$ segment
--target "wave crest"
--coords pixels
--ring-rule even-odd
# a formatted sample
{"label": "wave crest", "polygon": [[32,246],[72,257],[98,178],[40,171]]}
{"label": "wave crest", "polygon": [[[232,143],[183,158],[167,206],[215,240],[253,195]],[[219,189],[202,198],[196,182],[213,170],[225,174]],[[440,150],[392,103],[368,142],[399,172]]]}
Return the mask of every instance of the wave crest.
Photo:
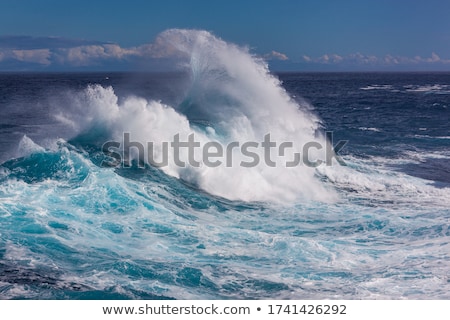
{"label": "wave crest", "polygon": [[[181,141],[187,141],[189,135],[194,134],[203,146],[206,142],[218,142],[224,147],[232,141],[242,144],[248,141],[263,141],[266,134],[270,134],[272,139],[278,145],[284,142],[292,142],[291,154],[301,153],[303,144],[313,141],[325,146],[325,138],[320,132],[319,119],[311,112],[309,106],[299,104],[288,95],[278,79],[271,74],[263,61],[251,55],[248,50],[226,42],[205,31],[172,29],[164,32],[158,36],[158,41],[167,42],[182,53],[179,62],[185,62],[190,74],[190,87],[179,105],[172,106],[138,97],[117,98],[112,87],[90,86],[76,99],[77,115],[58,114],[59,118],[68,123],[81,124],[79,132],[92,139],[106,136],[110,139],[120,139],[123,132],[128,132],[134,141],[138,141],[146,147],[149,141],[160,147],[163,141],[171,141],[178,133]],[[168,174],[187,181],[212,194],[233,200],[290,202],[305,199],[331,201],[335,199],[335,192],[328,189],[315,177],[315,169],[302,165],[289,168],[276,158],[277,165],[273,168],[262,163],[249,169],[234,164],[230,167],[209,168],[205,166],[195,167],[179,167],[172,162],[162,169]],[[240,150],[233,150],[233,159],[241,160],[245,158]],[[161,158],[160,149],[156,148],[155,158]],[[173,153],[169,152],[169,159],[173,159]],[[182,154],[183,159],[187,159],[187,154]]]}

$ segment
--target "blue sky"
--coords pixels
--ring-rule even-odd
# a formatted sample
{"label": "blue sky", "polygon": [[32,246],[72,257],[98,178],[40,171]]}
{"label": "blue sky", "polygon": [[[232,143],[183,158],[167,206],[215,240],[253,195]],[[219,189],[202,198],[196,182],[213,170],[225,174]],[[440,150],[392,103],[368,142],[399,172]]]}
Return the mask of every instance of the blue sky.
{"label": "blue sky", "polygon": [[[109,1],[0,0],[0,71],[29,70],[90,70],[103,69],[120,70],[131,68],[137,59],[140,66],[145,58],[143,46],[151,44],[159,33],[170,28],[205,29],[227,41],[250,47],[252,52],[266,58],[274,70],[362,71],[369,70],[450,70],[450,0],[415,1],[411,0],[386,0],[368,1],[345,0],[211,1],[185,1],[175,0],[155,1],[145,0]],[[77,54],[83,54],[82,60],[74,58]],[[156,60],[154,56],[147,60]]]}

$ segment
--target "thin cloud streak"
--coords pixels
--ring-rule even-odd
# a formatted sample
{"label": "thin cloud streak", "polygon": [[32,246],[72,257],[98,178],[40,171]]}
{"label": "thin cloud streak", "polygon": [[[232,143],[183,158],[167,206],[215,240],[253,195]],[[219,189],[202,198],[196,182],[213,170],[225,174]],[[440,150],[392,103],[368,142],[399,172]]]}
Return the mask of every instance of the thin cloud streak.
{"label": "thin cloud streak", "polygon": [[327,54],[317,57],[313,57],[305,55],[301,56],[301,62],[310,64],[333,65],[350,65],[373,66],[379,66],[383,67],[388,66],[412,66],[422,64],[441,64],[445,65],[450,64],[450,59],[444,59],[434,52],[432,52],[430,57],[425,58],[420,56],[411,57],[387,55],[380,57],[373,55],[365,55],[358,52],[343,56],[336,54]]}

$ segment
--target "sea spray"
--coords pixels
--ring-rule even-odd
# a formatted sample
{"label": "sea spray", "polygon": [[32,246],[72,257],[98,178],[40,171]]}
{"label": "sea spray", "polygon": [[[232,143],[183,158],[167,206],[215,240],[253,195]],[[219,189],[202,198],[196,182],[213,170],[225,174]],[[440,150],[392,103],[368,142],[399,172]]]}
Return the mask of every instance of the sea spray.
{"label": "sea spray", "polygon": [[[146,147],[151,143],[155,147],[150,151],[156,160],[161,160],[163,143],[172,141],[177,134],[182,142],[193,134],[202,146],[212,142],[221,144],[224,149],[232,142],[242,145],[248,141],[263,142],[267,134],[279,146],[283,143],[288,143],[282,160],[272,149],[271,158],[276,165],[270,167],[263,161],[252,167],[244,167],[239,164],[248,159],[239,148],[232,149],[232,156],[235,160],[231,166],[207,167],[180,166],[175,163],[173,151],[169,151],[169,165],[161,168],[167,174],[180,178],[212,194],[233,200],[291,202],[306,200],[332,201],[336,199],[336,193],[316,178],[316,169],[301,164],[289,167],[285,164],[297,154],[303,155],[303,145],[313,142],[317,145],[309,156],[314,160],[322,155],[327,141],[320,129],[319,119],[311,112],[309,106],[301,105],[289,96],[278,79],[270,73],[265,62],[249,53],[247,49],[226,42],[205,31],[170,29],[158,35],[158,43],[173,48],[179,62],[190,75],[190,87],[179,105],[172,106],[138,97],[130,97],[119,100],[112,87],[90,86],[73,102],[76,106],[75,121],[72,114],[61,112],[57,117],[67,123],[82,124],[77,134],[113,139],[120,142],[124,132],[129,133],[130,138]],[[180,156],[187,163],[188,154],[185,150]],[[255,151],[260,159],[264,158],[263,150]],[[198,150],[194,156],[199,162],[202,155]],[[147,147],[143,153],[149,154]],[[79,119],[81,113],[85,118]]]}

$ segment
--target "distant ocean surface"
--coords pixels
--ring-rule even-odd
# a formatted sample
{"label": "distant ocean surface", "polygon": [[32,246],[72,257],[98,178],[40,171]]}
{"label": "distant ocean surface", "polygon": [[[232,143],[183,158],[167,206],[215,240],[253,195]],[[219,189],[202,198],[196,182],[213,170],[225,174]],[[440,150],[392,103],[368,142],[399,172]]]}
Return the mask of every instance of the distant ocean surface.
{"label": "distant ocean surface", "polygon": [[[268,73],[266,65],[245,50],[203,33],[188,33],[176,38],[186,56],[186,69],[179,73],[54,73],[3,73],[0,79],[0,299],[450,299],[450,73]],[[262,141],[266,132],[279,141],[289,141],[300,145],[323,136],[325,131],[332,132],[334,144],[341,140],[349,141],[339,153],[346,166],[335,163],[311,168],[306,166],[269,168],[263,162],[253,168],[231,167],[191,168],[139,166],[134,161],[130,168],[101,166],[106,156],[100,147],[108,140],[120,140],[121,132],[129,132],[135,141],[169,141],[177,132],[184,136],[195,132],[203,142]],[[202,39],[193,45],[186,38]]]}

